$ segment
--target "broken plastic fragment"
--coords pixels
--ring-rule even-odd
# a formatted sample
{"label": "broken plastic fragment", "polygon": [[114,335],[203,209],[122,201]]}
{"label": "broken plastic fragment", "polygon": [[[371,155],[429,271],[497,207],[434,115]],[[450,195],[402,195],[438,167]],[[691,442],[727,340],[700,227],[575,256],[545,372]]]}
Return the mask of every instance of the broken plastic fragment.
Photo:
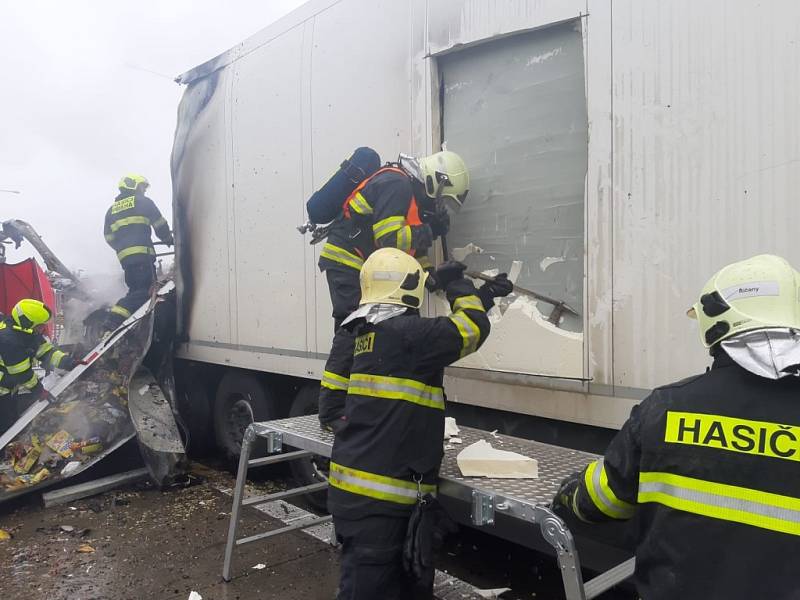
{"label": "broken plastic fragment", "polygon": [[460,444],[464,441],[461,438],[457,437],[451,437],[450,440],[449,440],[451,444]]}
{"label": "broken plastic fragment", "polygon": [[504,593],[512,589],[505,587],[507,588],[482,589],[484,590],[477,589],[475,590],[478,595],[483,598],[490,599],[498,598]]}
{"label": "broken plastic fragment", "polygon": [[467,447],[458,454],[457,459],[458,466],[463,476],[479,476],[495,478],[533,479],[538,477],[538,460],[513,452],[495,449],[486,440],[480,440]]}
{"label": "broken plastic fragment", "polygon": [[96,551],[95,550],[91,545],[87,544],[82,544],[78,547],[77,552],[82,553],[93,553]]}
{"label": "broken plastic fragment", "polygon": [[446,440],[454,436],[456,436],[461,432],[456,422],[455,418],[451,417],[445,417],[444,438]]}
{"label": "broken plastic fragment", "polygon": [[267,567],[266,566],[266,565],[262,563],[260,563],[253,566],[252,569],[257,570],[261,570]]}
{"label": "broken plastic fragment", "polygon": [[81,464],[80,461],[69,461],[62,470],[61,473],[62,476],[68,476],[74,472]]}
{"label": "broken plastic fragment", "polygon": [[202,600],[202,596],[198,593],[195,591],[191,591],[188,600]]}

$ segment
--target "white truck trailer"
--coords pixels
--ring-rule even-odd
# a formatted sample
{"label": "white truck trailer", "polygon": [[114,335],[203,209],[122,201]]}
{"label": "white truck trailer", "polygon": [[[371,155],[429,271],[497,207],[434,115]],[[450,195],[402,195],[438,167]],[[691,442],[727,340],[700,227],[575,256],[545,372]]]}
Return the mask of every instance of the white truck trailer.
{"label": "white truck trailer", "polygon": [[[694,325],[683,316],[707,277],[722,265],[756,253],[777,253],[799,264],[800,114],[800,3],[794,1],[656,0],[312,0],[242,43],[179,77],[186,90],[180,106],[172,160],[179,300],[180,360],[192,394],[195,429],[211,422],[217,443],[234,453],[244,421],[285,416],[293,404],[287,390],[299,390],[294,413],[310,411],[333,333],[327,282],[317,268],[319,250],[294,228],[305,220],[304,202],[356,146],[370,145],[391,161],[401,152],[422,155],[438,150],[442,142],[463,156],[472,171],[468,203],[453,221],[449,242],[474,270],[515,271],[517,283],[576,306],[581,318],[565,316],[557,326],[547,321],[551,307],[519,294],[493,312],[493,334],[480,352],[448,370],[446,385],[451,406],[474,422],[479,416],[515,434],[527,422],[544,439],[598,451],[636,403],[655,386],[700,371],[708,363]],[[210,382],[216,394],[203,396]]]}

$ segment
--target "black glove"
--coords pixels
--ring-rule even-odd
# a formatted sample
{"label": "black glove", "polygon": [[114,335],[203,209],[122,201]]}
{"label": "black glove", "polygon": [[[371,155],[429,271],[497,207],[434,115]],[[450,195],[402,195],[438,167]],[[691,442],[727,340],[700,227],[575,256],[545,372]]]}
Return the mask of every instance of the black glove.
{"label": "black glove", "polygon": [[433,582],[434,574],[434,555],[441,548],[446,535],[457,532],[457,527],[434,497],[427,493],[416,505],[409,521],[406,537],[403,548],[403,563],[404,569],[421,589],[429,589]]}
{"label": "black glove", "polygon": [[72,355],[66,355],[62,357],[57,368],[67,371],[71,370],[76,367],[79,363],[79,361],[75,359]]}
{"label": "black glove", "polygon": [[174,243],[174,239],[172,233],[170,233],[163,241],[166,246],[171,247],[172,247]]}
{"label": "black glove", "polygon": [[458,280],[463,279],[463,274],[467,267],[465,264],[457,261],[447,261],[438,266],[428,279],[433,279],[433,288],[428,287],[429,291],[442,290],[446,290],[451,283]]}
{"label": "black glove", "polygon": [[38,389],[33,389],[33,395],[37,401],[44,400],[52,404],[56,402],[56,398],[49,392],[39,383]]}
{"label": "black glove", "polygon": [[440,209],[433,213],[426,221],[430,226],[434,239],[447,234],[449,232],[450,224],[450,216],[446,209]]}
{"label": "black glove", "polygon": [[429,267],[424,269],[428,276],[426,279],[425,284],[426,289],[431,293],[435,292],[440,288],[436,279],[435,278],[435,270],[433,267]]}
{"label": "black glove", "polygon": [[576,472],[561,481],[560,487],[552,501],[551,508],[555,511],[561,512],[561,509],[565,509],[568,514],[574,514],[573,507],[574,498],[581,481],[582,472]]}
{"label": "black glove", "polygon": [[433,236],[430,225],[425,224],[412,227],[412,247],[419,253],[425,252],[430,248],[433,243]]}
{"label": "black glove", "polygon": [[493,298],[508,296],[513,290],[513,283],[508,278],[506,273],[501,273],[494,278],[493,281],[484,283],[479,290],[489,295]]}

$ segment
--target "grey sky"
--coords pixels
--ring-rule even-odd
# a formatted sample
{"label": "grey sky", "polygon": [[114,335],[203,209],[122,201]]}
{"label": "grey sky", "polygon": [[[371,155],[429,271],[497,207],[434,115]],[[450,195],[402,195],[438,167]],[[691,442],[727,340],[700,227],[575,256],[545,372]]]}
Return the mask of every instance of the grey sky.
{"label": "grey sky", "polygon": [[[171,78],[231,47],[303,3],[304,0],[238,0],[226,2],[211,0],[118,0],[111,2],[81,0],[16,2],[0,0],[0,49],[3,77],[0,96],[0,188],[22,190],[20,195],[0,193],[0,220],[18,218],[30,222],[69,267],[97,273],[117,273],[119,268],[112,250],[103,242],[102,227],[104,212],[116,193],[116,185],[123,172],[140,172],[151,181],[150,195],[171,223],[171,187],[169,163],[176,111],[182,90]],[[8,253],[12,263],[27,256],[22,250]]]}

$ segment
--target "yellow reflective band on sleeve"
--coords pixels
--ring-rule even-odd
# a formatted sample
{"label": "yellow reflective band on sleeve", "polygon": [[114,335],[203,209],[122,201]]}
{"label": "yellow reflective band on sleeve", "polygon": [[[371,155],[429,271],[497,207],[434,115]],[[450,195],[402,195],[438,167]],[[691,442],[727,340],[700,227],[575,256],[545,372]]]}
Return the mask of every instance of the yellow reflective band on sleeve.
{"label": "yellow reflective band on sleeve", "polygon": [[116,232],[120,229],[127,226],[132,225],[143,225],[150,226],[150,218],[143,216],[132,216],[116,220],[110,226],[112,233]]}
{"label": "yellow reflective band on sleeve", "polygon": [[148,246],[132,246],[119,251],[117,254],[118,259],[121,260],[129,256],[141,254],[145,254],[155,256],[155,251],[152,247]]}
{"label": "yellow reflective band on sleeve", "polygon": [[24,383],[20,384],[19,388],[31,389],[35,388],[38,382],[38,377],[34,372],[31,377]]}
{"label": "yellow reflective band on sleeve", "polygon": [[320,386],[336,391],[346,391],[348,388],[349,379],[330,371],[324,371]]}
{"label": "yellow reflective band on sleeve", "polygon": [[167,224],[166,218],[162,217],[153,222],[152,225],[154,228],[158,228],[162,226]]}
{"label": "yellow reflective band on sleeve", "polygon": [[105,235],[105,239],[107,242],[111,242],[113,241],[115,237],[113,233],[109,234],[107,234]]}
{"label": "yellow reflective band on sleeve", "polygon": [[126,318],[126,319],[131,316],[131,312],[124,307],[117,304],[111,307],[110,312]]}
{"label": "yellow reflective band on sleeve", "polygon": [[462,358],[476,351],[478,343],[480,340],[480,329],[465,313],[458,311],[448,317],[456,326],[463,340],[463,344],[460,356]]}
{"label": "yellow reflective band on sleeve", "polygon": [[60,365],[62,360],[66,354],[66,353],[60,350],[54,351],[50,361],[50,364],[57,369]]}
{"label": "yellow reflective band on sleeve", "polygon": [[325,258],[332,261],[345,265],[360,271],[364,263],[363,259],[356,255],[351,253],[344,249],[327,242],[320,253],[321,258]]}
{"label": "yellow reflective band on sleeve", "polygon": [[393,216],[381,220],[373,224],[372,228],[373,228],[374,239],[377,240],[386,235],[402,228],[406,225],[406,219],[402,216]]}
{"label": "yellow reflective band on sleeve", "polygon": [[664,442],[692,445],[727,451],[795,461],[800,461],[800,426],[761,421],[757,421],[710,414],[668,411],[665,429]]}
{"label": "yellow reflective band on sleeve", "polygon": [[406,401],[429,408],[444,410],[445,406],[443,389],[439,387],[429,386],[415,380],[385,376],[367,374],[353,373],[350,377],[348,390],[349,394],[361,395],[380,398]]}
{"label": "yellow reflective band on sleeve", "polygon": [[455,300],[453,306],[453,311],[470,310],[476,310],[481,312],[485,312],[485,309],[480,299],[477,295],[461,296]]}
{"label": "yellow reflective band on sleeve", "polygon": [[[414,505],[417,500],[418,488],[415,482],[385,476],[347,467],[331,462],[330,465],[329,482],[332,486],[351,493],[389,502],[406,505]],[[420,487],[423,494],[429,493],[436,494],[436,485],[422,484]]]}
{"label": "yellow reflective band on sleeve", "polygon": [[639,478],[638,503],[657,503],[678,510],[717,519],[735,522],[760,528],[793,535],[800,535],[800,499],[748,488],[714,482],[663,472],[641,472]]}
{"label": "yellow reflective band on sleeve", "polygon": [[368,215],[373,214],[373,210],[367,201],[361,193],[362,192],[357,192],[354,196],[349,202],[349,206],[351,210],[361,215]]}
{"label": "yellow reflective band on sleeve", "polygon": [[23,373],[31,368],[31,361],[29,357],[24,360],[12,365],[5,365],[6,371],[10,374],[16,374]]}
{"label": "yellow reflective band on sleeve", "polygon": [[35,355],[37,359],[42,357],[48,352],[54,348],[53,344],[49,342],[44,342],[38,348]]}
{"label": "yellow reflective band on sleeve", "polygon": [[397,232],[397,248],[407,253],[411,252],[412,244],[412,232],[410,226],[406,225]]}
{"label": "yellow reflective band on sleeve", "polygon": [[608,484],[607,474],[604,468],[603,459],[599,459],[589,465],[584,474],[584,482],[593,504],[603,513],[608,516],[615,519],[627,519],[632,516],[635,510],[634,506],[618,498]]}

